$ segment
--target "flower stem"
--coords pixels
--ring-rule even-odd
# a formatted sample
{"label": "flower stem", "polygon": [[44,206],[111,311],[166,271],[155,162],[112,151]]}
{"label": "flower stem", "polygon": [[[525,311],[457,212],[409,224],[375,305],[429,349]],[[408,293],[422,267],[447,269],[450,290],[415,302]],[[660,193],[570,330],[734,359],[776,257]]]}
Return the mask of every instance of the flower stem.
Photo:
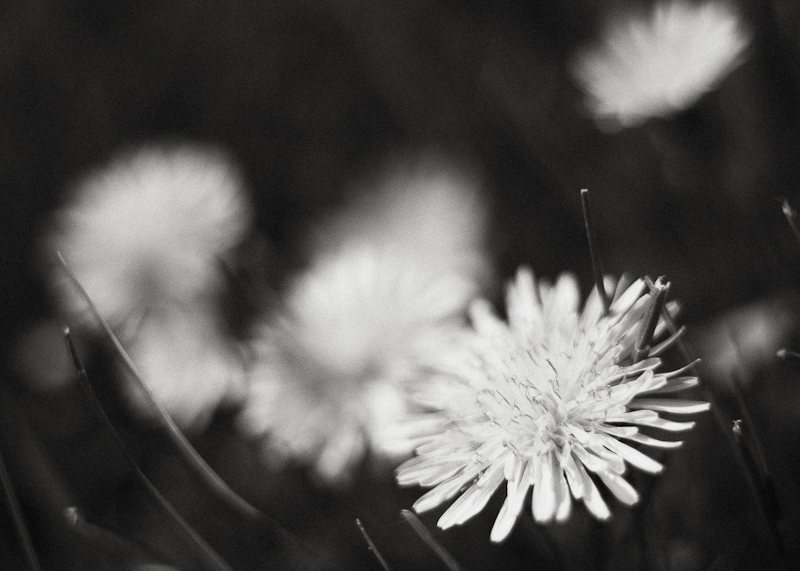
{"label": "flower stem", "polygon": [[0,481],[6,501],[9,507],[16,532],[25,556],[28,567],[31,571],[40,571],[41,568],[31,539],[28,530],[14,487],[6,467],[2,452],[0,452]]}
{"label": "flower stem", "polygon": [[366,531],[360,520],[361,519],[356,518],[355,522],[365,540],[368,545],[369,550],[372,552],[382,567],[386,571],[391,571],[391,569],[386,561],[380,553],[372,540]]}
{"label": "flower stem", "polygon": [[786,349],[787,348],[781,348],[776,353],[778,357],[784,360],[791,360],[800,361],[800,353]]}
{"label": "flower stem", "polygon": [[[648,315],[634,349],[634,362],[638,362],[649,354],[655,330],[666,303],[666,299],[670,287],[669,283],[663,284],[660,277],[650,288],[651,303]],[[674,334],[678,335],[677,330]]]}
{"label": "flower stem", "polygon": [[[730,421],[723,416],[722,409],[714,391],[702,378],[687,346],[683,339],[678,339],[677,344],[682,355],[687,362],[691,363],[690,367],[699,381],[699,386],[703,392],[703,396],[711,403],[711,410],[716,422],[731,450],[740,472],[747,483],[757,508],[765,521],[776,557],[782,570],[789,570],[788,558],[783,539],[777,526],[777,520],[774,512],[767,497],[762,493],[759,474],[754,470],[755,462],[750,465],[743,447],[737,442],[738,436],[734,431],[742,424],[734,424],[734,430],[730,430]],[[664,307],[662,314],[669,331],[674,334],[677,328],[668,310]]]}
{"label": "flower stem", "polygon": [[106,428],[133,469],[138,480],[156,503],[169,517],[190,543],[196,547],[201,557],[209,567],[218,571],[232,571],[231,567],[201,538],[157,489],[139,467],[135,459],[119,435],[96,395],[89,381],[88,376],[74,344],[68,327],[64,327],[64,335],[78,375],[79,383],[96,415]]}
{"label": "flower stem", "polygon": [[[61,254],[57,253],[58,258],[63,268],[70,280],[88,304],[92,314],[99,323],[134,381],[141,390],[169,437],[191,469],[195,472],[211,491],[229,505],[249,518],[256,521],[267,519],[265,515],[233,491],[205,461],[189,442],[143,380],[132,360],[106,321],[101,315],[83,286],[69,268]],[[78,355],[73,352],[73,359]]]}
{"label": "flower stem", "polygon": [[450,571],[464,571],[455,559],[435,538],[432,534],[412,511],[403,508],[401,515],[410,526],[441,560]]}
{"label": "flower stem", "polygon": [[607,293],[605,289],[603,273],[599,255],[596,237],[592,221],[588,193],[588,189],[581,189],[581,200],[586,231],[595,283],[597,290],[603,304],[605,314],[607,315],[610,309],[610,302]]}
{"label": "flower stem", "polygon": [[796,237],[800,242],[800,227],[798,227],[797,218],[797,211],[792,208],[787,199],[783,199],[782,208],[783,213]]}

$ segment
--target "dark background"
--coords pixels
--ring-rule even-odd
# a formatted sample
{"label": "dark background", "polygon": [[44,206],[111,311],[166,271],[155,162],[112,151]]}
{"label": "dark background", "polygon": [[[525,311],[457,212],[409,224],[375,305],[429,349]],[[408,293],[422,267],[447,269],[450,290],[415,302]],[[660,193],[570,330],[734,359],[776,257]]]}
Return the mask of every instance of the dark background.
{"label": "dark background", "polygon": [[[614,134],[600,132],[583,108],[582,95],[569,76],[569,61],[577,49],[595,40],[603,14],[622,7],[650,5],[627,0],[463,1],[404,0],[229,1],[73,0],[0,2],[0,336],[3,356],[0,435],[3,457],[40,559],[46,569],[129,569],[153,560],[187,569],[203,569],[193,549],[155,508],[76,384],[68,381],[47,392],[30,389],[18,364],[19,340],[29,328],[54,315],[37,258],[37,241],[48,213],[64,202],[69,183],[127,145],[155,141],[196,141],[223,144],[242,166],[254,197],[258,231],[267,238],[257,276],[274,289],[303,262],[302,238],[319,217],[345,203],[351,184],[397,154],[429,149],[460,158],[483,173],[490,209],[490,249],[500,285],[523,262],[545,277],[573,270],[587,292],[592,282],[578,190],[590,188],[605,271],[669,277],[697,346],[714,346],[714,324],[727,311],[758,300],[774,300],[794,320],[800,276],[800,247],[780,211],[783,197],[799,207],[800,6],[792,0],[747,0],[738,4],[753,38],[746,63],[688,112]],[[399,515],[422,491],[396,487],[391,469],[367,458],[351,488],[322,489],[298,466],[276,474],[260,464],[254,447],[237,437],[230,424],[231,411],[222,411],[208,430],[191,436],[199,451],[229,484],[278,523],[251,523],[215,500],[186,468],[162,433],[136,420],[118,398],[104,349],[96,347],[89,371],[104,404],[148,476],[191,524],[236,569],[380,569],[354,523],[359,517],[393,570],[446,568]],[[607,524],[594,522],[579,505],[569,522],[542,528],[525,515],[505,545],[491,545],[487,538],[502,497],[462,527],[442,532],[434,526],[441,509],[421,518],[465,569],[772,569],[776,564],[768,533],[720,428],[707,413],[680,449],[664,457],[668,470],[659,478],[631,475],[644,500],[631,510],[609,499],[615,517]],[[744,396],[764,444],[782,512],[779,526],[794,565],[800,528],[800,362],[775,360],[742,370]],[[6,503],[0,516],[0,569],[26,568]],[[705,384],[716,390],[723,419],[739,416],[727,380],[709,370]],[[234,321],[248,321],[248,301],[230,301]],[[70,525],[62,510],[76,505],[82,517]],[[800,347],[796,332],[786,345]]]}

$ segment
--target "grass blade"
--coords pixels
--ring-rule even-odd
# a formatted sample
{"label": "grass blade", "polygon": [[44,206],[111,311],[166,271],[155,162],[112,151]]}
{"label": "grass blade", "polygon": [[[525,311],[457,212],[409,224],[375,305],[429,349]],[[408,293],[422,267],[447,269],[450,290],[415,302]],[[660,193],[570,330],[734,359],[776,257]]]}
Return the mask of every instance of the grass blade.
{"label": "grass blade", "polygon": [[75,347],[69,329],[65,328],[64,334],[78,374],[78,380],[87,397],[92,408],[97,416],[102,422],[133,469],[137,478],[154,501],[168,516],[184,536],[198,551],[201,557],[208,567],[217,571],[233,571],[230,567],[180,515],[152,483],[139,467],[135,459],[117,432],[98,399],[89,381],[88,376]]}
{"label": "grass blade", "polygon": [[391,569],[386,561],[380,553],[372,540],[366,531],[360,520],[361,519],[356,518],[355,522],[365,540],[368,545],[369,549],[374,555],[385,571],[391,571]]}
{"label": "grass blade", "polygon": [[28,530],[17,496],[6,467],[2,452],[0,452],[0,481],[6,501],[9,507],[16,532],[25,556],[28,567],[31,571],[40,571],[41,568],[34,548]]}
{"label": "grass blade", "polygon": [[101,326],[106,336],[111,342],[126,368],[144,395],[150,407],[157,412],[157,417],[173,443],[189,466],[200,478],[215,495],[239,512],[253,520],[265,519],[264,514],[241,497],[228,486],[205,461],[189,442],[169,415],[144,382],[135,365],[107,322],[102,316],[86,291],[68,266],[61,254],[57,253],[58,258],[64,270],[72,283],[87,303],[93,315]]}
{"label": "grass blade", "polygon": [[403,508],[401,515],[410,526],[417,534],[443,562],[450,571],[464,571],[463,569],[451,554],[437,541],[433,535],[412,511]]}

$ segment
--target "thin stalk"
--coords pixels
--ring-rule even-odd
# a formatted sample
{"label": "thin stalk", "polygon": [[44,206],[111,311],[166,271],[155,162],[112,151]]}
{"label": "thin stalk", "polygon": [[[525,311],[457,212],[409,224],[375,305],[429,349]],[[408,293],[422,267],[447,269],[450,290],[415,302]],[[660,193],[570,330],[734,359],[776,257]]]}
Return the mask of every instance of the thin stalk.
{"label": "thin stalk", "polygon": [[772,518],[777,520],[780,516],[780,511],[770,472],[767,465],[763,447],[759,438],[747,406],[734,380],[734,394],[742,418],[735,421],[734,432],[737,441],[746,451],[746,457],[753,468],[754,473],[759,476],[759,480],[763,486],[768,501],[767,508]]}
{"label": "thin stalk", "polygon": [[356,518],[355,522],[367,544],[369,549],[374,555],[378,561],[385,571],[391,571],[391,569],[386,561],[383,557],[378,550],[376,546],[368,534],[361,522],[360,519]]}
{"label": "thin stalk", "polygon": [[800,228],[797,222],[797,211],[792,208],[787,199],[784,199],[782,205],[782,211],[798,241],[800,241]]}
{"label": "thin stalk", "polygon": [[771,520],[776,522],[780,517],[780,508],[770,475],[762,459],[758,458],[750,441],[753,437],[745,427],[745,422],[742,418],[733,421],[732,431],[743,458],[749,469],[752,474],[757,474],[756,483],[760,484],[758,489]]}
{"label": "thin stalk", "polygon": [[[762,500],[769,520],[775,523],[780,519],[780,507],[774,487],[771,474],[768,467],[762,442],[759,436],[742,391],[738,376],[735,373],[731,380],[732,390],[742,418],[734,428],[734,434],[739,445],[743,452],[744,457],[760,485]],[[737,355],[741,354],[734,335],[729,332],[729,336],[736,350]],[[782,538],[778,533],[777,537],[783,549]]]}
{"label": "thin stalk", "polygon": [[[650,292],[651,302],[647,318],[640,333],[634,348],[634,362],[638,362],[649,354],[655,329],[658,323],[666,302],[666,298],[670,287],[669,283],[663,284],[660,277],[653,285]],[[678,335],[677,330],[674,334]]]}
{"label": "thin stalk", "polygon": [[155,410],[162,425],[166,430],[169,437],[191,469],[196,473],[212,492],[236,510],[253,520],[265,520],[266,516],[231,489],[205,461],[188,441],[167,412],[143,380],[132,360],[77,278],[72,272],[61,254],[57,252],[58,259],[70,280],[88,304],[92,314],[99,323],[134,381],[142,391],[150,407]]}
{"label": "thin stalk", "polygon": [[778,357],[784,360],[791,360],[800,361],[800,353],[786,349],[787,348],[781,348],[776,353]]}
{"label": "thin stalk", "polygon": [[151,497],[176,525],[188,541],[196,547],[202,560],[212,569],[219,571],[233,571],[231,567],[200,537],[158,490],[141,470],[132,454],[117,432],[91,386],[85,369],[74,345],[69,329],[65,328],[64,334],[76,369],[78,373],[78,380],[93,410],[114,440],[126,459],[132,467],[137,478]]}
{"label": "thin stalk", "polygon": [[2,452],[0,452],[0,482],[2,486],[5,498],[10,510],[15,529],[27,563],[28,567],[31,571],[40,571],[41,568],[31,539],[28,530],[14,487],[6,467]]}
{"label": "thin stalk", "polygon": [[588,193],[588,189],[581,189],[581,200],[586,231],[594,277],[595,285],[604,307],[604,314],[607,315],[610,309],[610,302],[605,288],[603,272],[599,256],[599,249],[597,245],[597,241],[592,221]]}
{"label": "thin stalk", "polygon": [[[692,359],[691,354],[682,338],[676,343],[684,359],[691,364],[691,369],[699,381],[699,386],[703,392],[704,397],[711,403],[711,410],[715,420],[723,435],[739,468],[740,472],[747,483],[757,508],[766,523],[773,548],[781,569],[789,570],[788,558],[780,532],[771,516],[771,511],[762,495],[757,474],[752,470],[743,454],[742,449],[737,442],[737,438],[734,432],[730,427],[730,421],[723,416],[722,409],[714,392],[702,379],[697,367],[697,362]],[[669,330],[673,334],[678,330],[668,310],[664,308],[662,315]]]}
{"label": "thin stalk", "polygon": [[437,541],[433,535],[414,513],[407,509],[403,509],[400,514],[410,526],[417,534],[443,562],[450,571],[463,571],[463,569],[451,554]]}
{"label": "thin stalk", "polygon": [[784,541],[778,525],[780,509],[771,479],[768,473],[763,474],[764,467],[758,459],[753,455],[752,435],[748,438],[747,433],[743,427],[743,419],[738,419],[733,422],[732,431],[743,463],[746,468],[745,476],[756,499],[756,503],[761,514],[766,522],[782,569],[788,569],[788,555]]}

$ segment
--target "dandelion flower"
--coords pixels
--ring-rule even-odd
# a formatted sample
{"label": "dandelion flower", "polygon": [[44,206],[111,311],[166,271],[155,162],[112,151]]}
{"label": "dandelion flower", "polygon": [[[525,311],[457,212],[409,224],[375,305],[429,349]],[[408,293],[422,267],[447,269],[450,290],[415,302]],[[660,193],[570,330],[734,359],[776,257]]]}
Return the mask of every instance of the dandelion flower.
{"label": "dandelion flower", "polygon": [[[214,298],[224,283],[220,260],[244,237],[251,216],[239,173],[224,153],[212,148],[188,146],[145,146],[131,153],[118,156],[111,164],[88,175],[77,186],[73,200],[56,215],[55,224],[46,242],[49,253],[59,251],[103,319],[107,321],[140,368],[145,383],[182,427],[200,427],[209,417],[215,405],[240,393],[243,373],[223,335]],[[95,324],[82,294],[57,271],[52,281],[62,307],[76,319],[86,316],[85,322]]]}
{"label": "dandelion flower", "polygon": [[[114,327],[133,327],[146,314],[163,306],[191,304],[216,292],[223,279],[218,260],[241,240],[250,222],[249,204],[242,190],[242,180],[237,170],[222,152],[208,148],[185,146],[167,147],[145,146],[132,153],[120,155],[107,166],[88,175],[78,184],[73,201],[57,215],[55,228],[46,244],[49,249],[59,251],[102,315]],[[67,287],[60,300],[69,311],[85,310],[84,302]]]}
{"label": "dandelion flower", "polygon": [[[400,423],[407,410],[404,382],[420,373],[419,361],[427,346],[425,339],[446,329],[463,325],[467,304],[477,293],[485,261],[478,245],[484,224],[479,209],[456,217],[451,213],[464,210],[465,191],[457,185],[442,185],[423,178],[411,189],[403,187],[400,195],[385,196],[332,222],[327,231],[332,238],[318,250],[308,270],[293,280],[279,309],[263,325],[253,345],[257,358],[241,423],[244,432],[264,440],[265,449],[278,464],[290,460],[311,466],[324,483],[345,482],[352,468],[369,448],[384,458],[411,453],[411,444]],[[450,212],[439,220],[464,222],[434,231],[434,222],[438,208]],[[392,219],[393,227],[385,228],[379,221]],[[440,205],[425,212],[419,204]]]}
{"label": "dandelion flower", "polygon": [[611,129],[635,126],[652,117],[665,117],[691,107],[705,94],[713,90],[743,59],[743,54],[750,41],[749,34],[745,32],[737,14],[726,3],[710,1],[697,5],[680,0],[658,3],[648,17],[631,16],[612,21],[606,30],[602,45],[582,53],[574,60],[573,73],[588,95],[587,105],[601,126]]}
{"label": "dandelion flower", "polygon": [[[189,311],[182,309],[172,309],[164,313],[149,317],[143,321],[135,337],[128,344],[127,350],[137,367],[138,372],[154,396],[180,427],[197,430],[204,427],[220,404],[237,402],[244,396],[245,378],[244,359],[235,346],[220,333],[220,327],[209,313],[201,311]],[[135,385],[129,385],[129,393],[140,410],[148,411],[149,407]]]}
{"label": "dandelion flower", "polygon": [[[442,514],[437,524],[444,529],[462,523],[481,511],[502,482],[507,482],[507,495],[490,535],[495,543],[507,537],[521,511],[528,489],[532,487],[532,514],[539,523],[568,518],[573,497],[582,501],[596,518],[607,519],[611,513],[589,473],[593,472],[618,500],[631,505],[638,500],[638,492],[623,478],[627,463],[649,473],[660,473],[663,465],[623,441],[661,448],[675,448],[680,442],[660,440],[639,432],[640,425],[666,431],[685,431],[694,424],[660,418],[658,412],[686,414],[707,410],[708,403],[664,398],[659,395],[695,385],[696,378],[656,372],[661,362],[657,356],[675,336],[652,349],[645,358],[636,362],[637,342],[652,305],[643,279],[623,288],[620,283],[607,316],[595,289],[580,312],[577,280],[565,274],[553,285],[540,281],[538,288],[530,271],[521,268],[507,295],[508,323],[498,319],[484,301],[476,301],[470,309],[474,330],[456,336],[439,364],[442,374],[419,387],[416,399],[430,411],[427,415],[438,420],[438,428],[418,441],[417,455],[397,468],[399,484],[433,487],[413,505],[418,512],[430,510],[460,493],[460,497]],[[666,325],[660,321],[654,333],[660,334]]]}

